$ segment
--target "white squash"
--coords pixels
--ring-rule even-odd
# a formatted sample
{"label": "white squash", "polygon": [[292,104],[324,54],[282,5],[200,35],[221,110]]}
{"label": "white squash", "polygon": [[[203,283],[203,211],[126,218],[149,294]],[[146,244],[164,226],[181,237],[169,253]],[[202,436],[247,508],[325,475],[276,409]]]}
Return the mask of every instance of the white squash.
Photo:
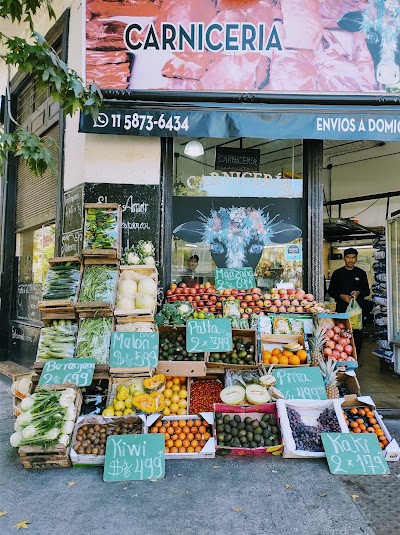
{"label": "white squash", "polygon": [[267,389],[260,385],[254,384],[246,387],[245,395],[249,403],[253,405],[259,405],[270,402],[271,398],[269,393]]}
{"label": "white squash", "polygon": [[245,389],[241,386],[237,385],[233,385],[225,388],[221,391],[220,395],[221,399],[224,404],[233,405],[239,405],[244,401],[245,397]]}

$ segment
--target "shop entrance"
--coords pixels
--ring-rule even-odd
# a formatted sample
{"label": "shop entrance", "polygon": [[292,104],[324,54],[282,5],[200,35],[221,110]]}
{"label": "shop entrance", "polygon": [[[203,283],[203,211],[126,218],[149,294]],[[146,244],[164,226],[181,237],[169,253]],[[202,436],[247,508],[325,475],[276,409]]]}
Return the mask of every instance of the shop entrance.
{"label": "shop entrance", "polygon": [[[393,239],[386,239],[386,222],[392,212],[400,207],[400,192],[396,191],[398,162],[400,157],[400,148],[397,143],[385,143],[381,141],[355,142],[333,142],[337,145],[333,152],[327,149],[327,143],[324,141],[324,187],[325,199],[324,222],[324,274],[328,291],[331,276],[335,270],[344,266],[343,252],[350,246],[358,251],[358,260],[356,265],[366,272],[371,293],[366,298],[363,313],[363,344],[360,358],[361,366],[356,370],[363,395],[370,394],[377,405],[383,408],[400,408],[400,377],[395,373],[397,369],[389,327],[391,319],[398,316],[392,305],[397,296],[389,289],[389,280],[397,280],[397,274],[388,268],[390,253],[389,248],[396,252],[398,246]],[[392,265],[397,266],[396,260]]]}

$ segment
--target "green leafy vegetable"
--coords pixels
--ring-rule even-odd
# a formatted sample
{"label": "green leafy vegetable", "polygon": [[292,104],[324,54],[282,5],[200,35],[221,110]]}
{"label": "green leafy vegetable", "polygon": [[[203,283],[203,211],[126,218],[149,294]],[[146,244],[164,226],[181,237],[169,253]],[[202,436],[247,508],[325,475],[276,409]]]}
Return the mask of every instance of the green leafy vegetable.
{"label": "green leafy vegetable", "polygon": [[82,320],[79,328],[77,344],[76,358],[95,358],[98,364],[107,364],[109,361],[109,356],[112,327],[112,322],[111,318],[102,318],[86,318]]}
{"label": "green leafy vegetable", "polygon": [[79,298],[79,302],[93,302],[100,301],[113,303],[118,274],[117,267],[112,265],[97,264],[99,265],[89,265],[85,267],[83,277]]}

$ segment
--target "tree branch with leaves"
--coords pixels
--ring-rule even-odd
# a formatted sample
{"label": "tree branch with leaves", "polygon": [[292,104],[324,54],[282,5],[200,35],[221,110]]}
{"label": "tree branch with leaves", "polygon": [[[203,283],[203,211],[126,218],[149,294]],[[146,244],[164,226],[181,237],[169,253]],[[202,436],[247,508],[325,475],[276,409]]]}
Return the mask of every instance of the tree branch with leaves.
{"label": "tree branch with leaves", "polygon": [[[12,22],[23,23],[28,23],[32,34],[30,42],[20,37],[14,36],[6,36],[0,32],[0,39],[5,48],[5,52],[0,58],[9,66],[15,66],[22,71],[35,78],[39,87],[48,89],[54,102],[59,102],[64,114],[71,116],[77,112],[90,113],[93,117],[97,117],[102,101],[102,93],[95,83],[86,88],[81,77],[62,60],[44,38],[33,29],[33,18],[41,8],[45,8],[50,18],[56,18],[50,0],[0,0],[0,18],[9,18]],[[50,148],[54,141],[48,137],[40,137],[29,132],[15,121],[10,112],[10,118],[16,128],[10,132],[0,134],[0,158],[6,158],[9,153],[25,159],[30,170],[36,175],[41,175],[54,164]]]}

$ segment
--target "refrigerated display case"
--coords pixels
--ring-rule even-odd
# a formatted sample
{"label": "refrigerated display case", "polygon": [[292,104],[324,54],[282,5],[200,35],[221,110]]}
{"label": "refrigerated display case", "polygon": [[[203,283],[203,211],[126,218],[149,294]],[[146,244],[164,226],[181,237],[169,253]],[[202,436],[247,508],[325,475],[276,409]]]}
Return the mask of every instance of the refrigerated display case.
{"label": "refrigerated display case", "polygon": [[396,212],[387,222],[386,234],[387,240],[387,272],[388,294],[388,327],[389,341],[393,343],[394,357],[394,371],[400,375],[400,212]]}

